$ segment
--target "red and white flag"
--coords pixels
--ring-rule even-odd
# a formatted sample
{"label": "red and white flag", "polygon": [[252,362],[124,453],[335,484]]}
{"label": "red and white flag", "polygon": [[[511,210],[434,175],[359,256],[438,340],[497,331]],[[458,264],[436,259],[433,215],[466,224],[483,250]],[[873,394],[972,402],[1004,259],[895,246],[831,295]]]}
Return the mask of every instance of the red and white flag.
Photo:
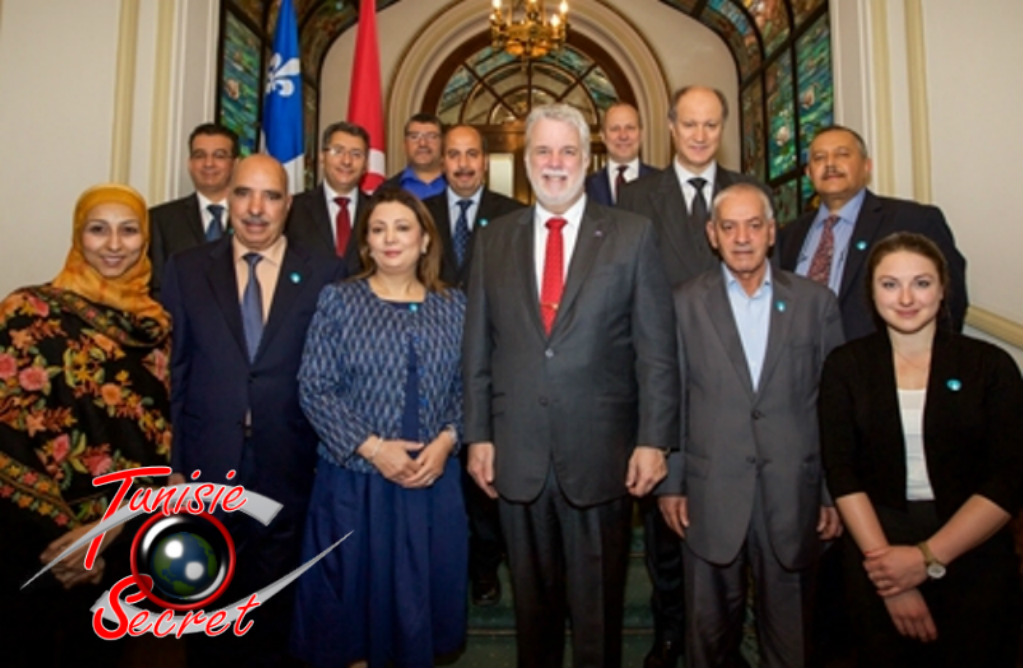
{"label": "red and white flag", "polygon": [[370,136],[370,150],[368,170],[363,179],[362,188],[369,193],[373,192],[386,178],[385,152],[386,146],[380,76],[379,52],[377,34],[375,0],[361,0],[349,99],[348,120],[366,129]]}

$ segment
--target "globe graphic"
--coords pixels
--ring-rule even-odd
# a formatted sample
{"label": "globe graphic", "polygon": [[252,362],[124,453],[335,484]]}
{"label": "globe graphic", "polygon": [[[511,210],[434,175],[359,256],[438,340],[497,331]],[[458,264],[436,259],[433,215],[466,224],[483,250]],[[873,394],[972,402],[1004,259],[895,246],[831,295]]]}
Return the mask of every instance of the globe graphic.
{"label": "globe graphic", "polygon": [[155,586],[165,594],[178,599],[186,599],[205,590],[217,580],[220,567],[219,559],[210,543],[203,537],[191,532],[175,532],[160,538],[151,554],[150,570]]}

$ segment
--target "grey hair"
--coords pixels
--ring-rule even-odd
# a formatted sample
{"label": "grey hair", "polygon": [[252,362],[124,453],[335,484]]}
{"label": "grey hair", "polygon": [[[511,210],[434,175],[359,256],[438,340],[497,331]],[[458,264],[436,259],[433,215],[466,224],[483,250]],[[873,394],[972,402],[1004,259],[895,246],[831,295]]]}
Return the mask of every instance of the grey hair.
{"label": "grey hair", "polygon": [[539,106],[534,108],[527,117],[525,127],[525,150],[528,155],[532,141],[532,131],[537,122],[542,119],[553,120],[563,122],[575,127],[578,133],[584,162],[588,162],[590,158],[590,150],[591,134],[590,127],[579,110],[567,104],[559,103]]}
{"label": "grey hair", "polygon": [[822,135],[832,132],[843,132],[847,133],[853,137],[860,151],[863,158],[868,158],[870,157],[865,140],[859,133],[849,127],[837,124],[833,124],[822,128],[814,134],[814,140]]}
{"label": "grey hair", "polygon": [[736,195],[747,193],[755,193],[760,200],[766,220],[774,220],[774,211],[769,196],[761,188],[754,184],[750,183],[736,183],[722,190],[714,197],[712,206],[713,210],[712,218],[715,223],[720,222],[720,208],[727,199]]}

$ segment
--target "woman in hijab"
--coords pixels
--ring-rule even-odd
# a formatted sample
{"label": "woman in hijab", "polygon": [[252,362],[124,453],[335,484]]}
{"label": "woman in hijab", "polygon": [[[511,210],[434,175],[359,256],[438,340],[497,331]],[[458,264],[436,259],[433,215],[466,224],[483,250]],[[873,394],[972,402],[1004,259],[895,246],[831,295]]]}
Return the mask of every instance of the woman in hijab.
{"label": "woman in hijab", "polygon": [[[169,422],[169,316],[149,295],[149,223],[145,200],[134,190],[124,185],[106,184],[87,189],[79,198],[74,211],[72,246],[62,271],[48,284],[19,289],[0,302],[0,534],[4,535],[0,574],[0,607],[8,613],[1,633],[5,665],[112,665],[111,646],[93,635],[89,609],[103,591],[99,582],[114,569],[101,555],[92,570],[84,570],[82,554],[71,555],[22,590],[26,581],[98,522],[118,485],[92,486],[93,477],[120,470],[168,463],[171,434]],[[118,532],[109,531],[102,549],[126,558],[128,549],[106,550]]]}

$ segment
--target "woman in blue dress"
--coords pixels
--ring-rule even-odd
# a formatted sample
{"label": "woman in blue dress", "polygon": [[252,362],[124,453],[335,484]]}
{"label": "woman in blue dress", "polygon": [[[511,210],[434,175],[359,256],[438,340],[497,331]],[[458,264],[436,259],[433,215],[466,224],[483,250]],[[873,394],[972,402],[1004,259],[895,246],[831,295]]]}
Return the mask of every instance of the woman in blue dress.
{"label": "woman in blue dress", "polygon": [[435,656],[455,652],[464,645],[466,618],[467,526],[461,491],[457,455],[462,407],[460,352],[465,302],[462,293],[446,289],[439,278],[442,251],[434,222],[420,201],[403,190],[385,189],[374,195],[356,229],[364,271],[350,281],[324,288],[309,331],[299,377],[302,408],[319,435],[319,459],[304,538],[303,561],[311,559],[350,532],[351,536],[299,579],[292,647],[297,657],[317,667],[380,666],[431,666]]}

